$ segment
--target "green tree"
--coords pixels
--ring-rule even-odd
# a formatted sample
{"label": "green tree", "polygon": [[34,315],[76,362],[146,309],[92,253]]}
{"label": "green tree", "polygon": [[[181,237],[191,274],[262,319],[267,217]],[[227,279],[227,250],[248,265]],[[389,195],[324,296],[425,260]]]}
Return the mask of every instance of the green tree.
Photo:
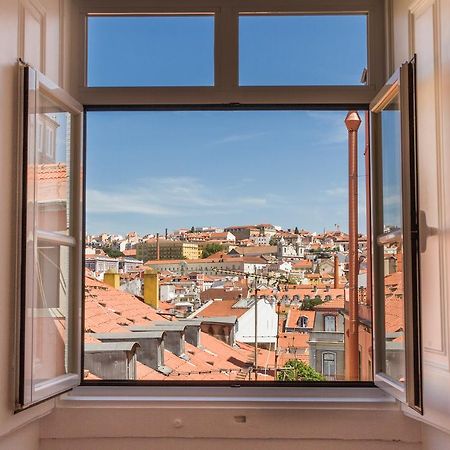
{"label": "green tree", "polygon": [[275,236],[272,236],[269,242],[269,245],[273,246],[277,245],[277,244],[279,240],[279,238]]}
{"label": "green tree", "polygon": [[322,303],[324,303],[323,302],[320,296],[317,296],[313,299],[309,298],[304,298],[301,308],[303,310],[314,310],[314,307]]}
{"label": "green tree", "polygon": [[216,243],[211,243],[206,245],[202,252],[202,258],[206,258],[212,254],[223,250],[224,249],[223,245]]}
{"label": "green tree", "polygon": [[293,359],[287,361],[283,368],[279,370],[277,377],[277,381],[323,381],[325,380],[323,376],[309,365],[299,360]]}
{"label": "green tree", "polygon": [[116,258],[122,256],[124,256],[124,254],[119,250],[110,246],[106,246],[102,248],[106,255],[112,258]]}

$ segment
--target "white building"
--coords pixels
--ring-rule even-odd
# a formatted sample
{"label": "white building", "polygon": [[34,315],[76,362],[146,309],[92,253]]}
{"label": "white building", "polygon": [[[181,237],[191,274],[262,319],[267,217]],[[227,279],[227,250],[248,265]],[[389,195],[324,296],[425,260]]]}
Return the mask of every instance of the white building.
{"label": "white building", "polygon": [[[257,304],[257,342],[261,345],[267,346],[276,344],[278,317],[276,311],[276,301],[273,299],[259,298]],[[249,299],[243,299],[237,302],[233,307],[244,307],[249,306],[248,310],[238,318],[237,328],[235,336],[236,341],[251,344],[255,342],[255,303],[253,298]]]}

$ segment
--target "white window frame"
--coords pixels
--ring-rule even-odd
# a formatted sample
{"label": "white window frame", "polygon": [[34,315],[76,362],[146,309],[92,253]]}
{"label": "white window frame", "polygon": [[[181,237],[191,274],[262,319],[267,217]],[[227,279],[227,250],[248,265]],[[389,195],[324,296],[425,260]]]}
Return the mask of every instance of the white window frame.
{"label": "white window frame", "polygon": [[[106,7],[103,0],[80,0],[79,25],[72,32],[72,51],[71,71],[74,75],[70,85],[81,103],[93,107],[124,106],[219,105],[296,105],[332,107],[361,107],[366,109],[385,81],[385,19],[383,2],[376,0],[343,0],[335,3],[331,9],[328,0],[256,0],[190,0],[188,5],[180,0],[135,0],[131,7],[120,0],[109,0]],[[360,86],[238,86],[238,26],[240,13],[275,14],[368,14],[367,27],[367,59],[368,63],[367,84]],[[198,14],[215,14],[214,63],[214,86],[204,87],[88,87],[86,83],[87,55],[86,15],[163,15]],[[189,388],[190,396],[184,387],[170,387],[162,385],[157,387],[135,387],[81,386],[62,397],[61,404],[71,407],[72,402],[108,406],[120,401],[122,406],[136,402],[185,402],[199,404],[206,400],[209,406],[221,402],[268,403],[318,402],[329,403],[368,403],[370,409],[372,403],[393,403],[393,399],[380,389],[366,388],[284,388],[270,387],[241,388],[239,393],[229,388]]]}

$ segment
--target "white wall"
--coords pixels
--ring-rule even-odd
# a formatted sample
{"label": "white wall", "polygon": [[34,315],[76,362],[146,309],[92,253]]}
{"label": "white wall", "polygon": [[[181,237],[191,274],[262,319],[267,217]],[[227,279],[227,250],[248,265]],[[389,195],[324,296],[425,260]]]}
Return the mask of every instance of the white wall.
{"label": "white wall", "polygon": [[[262,343],[276,344],[277,326],[278,317],[275,308],[275,301],[271,304],[261,298],[258,302],[258,309],[257,313],[258,317],[258,326],[257,331],[258,337],[258,341]],[[235,335],[235,337],[238,342],[253,343],[255,339],[255,308],[253,307],[238,318],[238,329]]]}
{"label": "white wall", "polygon": [[17,151],[16,141],[17,131],[17,72],[16,61],[19,56],[35,65],[58,83],[63,75],[60,56],[63,45],[61,22],[63,7],[69,1],[51,0],[0,0],[0,162],[0,178],[1,182],[0,203],[2,210],[0,217],[0,235],[2,239],[2,257],[0,261],[0,303],[2,307],[0,318],[0,449],[36,449],[38,445],[38,423],[20,428],[17,428],[51,411],[55,401],[47,402],[17,415],[13,415],[13,383],[14,305],[15,291],[14,284],[15,262],[15,196],[16,166],[15,155]]}
{"label": "white wall", "polygon": [[[393,0],[391,4],[393,51],[391,55],[391,70],[417,53],[417,109],[419,172],[419,195],[420,209],[425,211],[427,226],[435,228],[436,233],[427,237],[427,248],[421,255],[421,279],[424,413],[422,420],[450,434],[450,261],[450,151],[450,0],[421,0],[417,1]],[[450,448],[448,434],[447,442],[435,428],[424,427],[424,450],[446,450]],[[432,433],[442,437],[435,440]],[[426,238],[422,231],[421,240]],[[420,223],[422,230],[425,223]]]}
{"label": "white wall", "polygon": [[223,449],[240,450],[269,449],[290,450],[298,449],[309,450],[420,450],[420,427],[414,427],[413,421],[400,414],[393,405],[374,410],[366,410],[367,405],[361,404],[355,408],[338,410],[325,407],[319,409],[315,406],[297,409],[284,404],[269,406],[265,404],[256,404],[251,407],[211,406],[206,405],[196,408],[181,405],[125,408],[101,407],[96,408],[80,407],[62,409],[44,419],[41,429],[41,450],[123,450],[127,449],[140,450],[190,450]]}

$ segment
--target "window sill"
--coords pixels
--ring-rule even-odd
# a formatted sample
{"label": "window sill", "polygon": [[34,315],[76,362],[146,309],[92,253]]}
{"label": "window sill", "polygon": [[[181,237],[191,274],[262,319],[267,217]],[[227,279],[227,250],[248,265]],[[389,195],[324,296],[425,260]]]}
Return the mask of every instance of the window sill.
{"label": "window sill", "polygon": [[147,408],[163,407],[168,408],[234,408],[257,409],[334,409],[399,410],[398,402],[392,397],[376,387],[325,387],[207,387],[141,386],[80,386],[61,396],[56,403],[58,408],[94,407],[99,408],[128,408],[132,407]]}

